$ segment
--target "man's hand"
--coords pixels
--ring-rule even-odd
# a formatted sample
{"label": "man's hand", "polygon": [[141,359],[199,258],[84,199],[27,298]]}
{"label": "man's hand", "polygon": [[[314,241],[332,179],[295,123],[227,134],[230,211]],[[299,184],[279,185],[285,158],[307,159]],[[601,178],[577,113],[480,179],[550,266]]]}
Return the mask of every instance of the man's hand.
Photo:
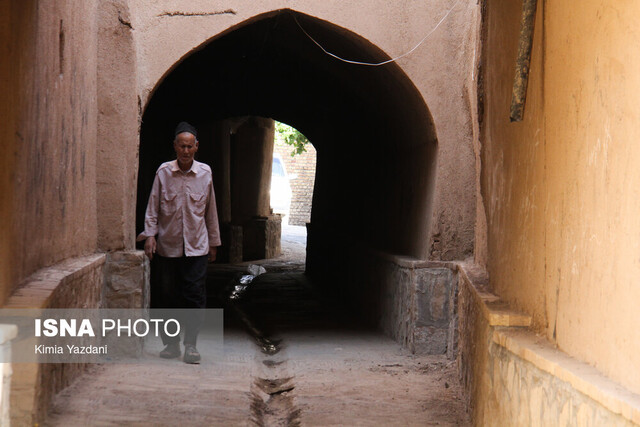
{"label": "man's hand", "polygon": [[156,251],[156,241],[155,237],[151,236],[146,239],[144,249],[146,255],[151,261]]}
{"label": "man's hand", "polygon": [[216,260],[217,252],[217,247],[210,247],[209,256],[209,262],[212,262]]}

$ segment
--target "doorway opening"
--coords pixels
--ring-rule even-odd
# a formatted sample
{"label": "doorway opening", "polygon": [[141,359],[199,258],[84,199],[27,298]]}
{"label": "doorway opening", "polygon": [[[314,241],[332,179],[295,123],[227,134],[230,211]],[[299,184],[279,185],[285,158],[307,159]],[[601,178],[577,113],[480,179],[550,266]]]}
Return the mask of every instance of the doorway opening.
{"label": "doorway opening", "polygon": [[[201,135],[200,160],[212,165],[223,233],[223,246],[233,253],[234,227],[242,226],[243,237],[255,230],[263,235],[255,217],[269,217],[268,187],[260,185],[271,162],[273,145],[273,120],[293,125],[311,140],[317,152],[317,164],[306,250],[306,273],[324,287],[337,289],[374,320],[389,302],[383,301],[384,289],[397,288],[401,285],[388,279],[365,280],[363,273],[376,274],[371,261],[391,255],[426,260],[437,152],[436,129],[422,95],[402,69],[395,62],[379,67],[363,67],[345,63],[328,56],[302,34],[298,23],[325,47],[340,56],[367,62],[378,62],[389,58],[382,50],[358,35],[334,24],[290,10],[278,10],[255,17],[211,39],[187,55],[168,72],[156,87],[144,112],[141,132],[137,227],[141,230],[145,206],[156,167],[173,156],[170,137],[175,124],[184,119],[195,125]],[[242,180],[233,180],[231,176],[243,176]],[[268,218],[263,225],[269,227]]]}
{"label": "doorway opening", "polygon": [[275,122],[274,154],[272,172],[270,198],[272,212],[282,214],[281,229],[281,255],[285,260],[304,263],[306,256],[307,225],[311,219],[312,201],[317,157],[317,153],[314,146],[303,134],[293,127],[281,122]]}

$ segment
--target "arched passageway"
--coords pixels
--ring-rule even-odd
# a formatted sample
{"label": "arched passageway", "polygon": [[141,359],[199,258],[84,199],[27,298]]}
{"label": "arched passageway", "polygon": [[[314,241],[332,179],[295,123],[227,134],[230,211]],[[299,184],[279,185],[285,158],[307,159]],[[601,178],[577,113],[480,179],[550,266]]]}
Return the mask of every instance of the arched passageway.
{"label": "arched passageway", "polygon": [[[160,163],[173,158],[171,138],[173,128],[179,120],[189,120],[200,129],[200,158],[214,165],[214,178],[222,212],[238,201],[227,200],[219,186],[224,186],[224,167],[233,169],[233,161],[224,166],[215,163],[225,149],[219,143],[228,138],[234,124],[220,125],[223,119],[251,116],[258,128],[269,127],[257,117],[271,118],[291,124],[303,132],[314,144],[318,153],[317,168],[307,252],[307,268],[310,273],[324,273],[347,278],[343,271],[363,268],[370,262],[363,250],[422,259],[426,258],[437,144],[433,120],[419,92],[399,66],[394,63],[379,67],[351,65],[326,55],[301,31],[297,22],[327,49],[343,57],[366,62],[378,62],[389,58],[386,54],[363,38],[333,24],[289,10],[281,10],[259,16],[215,37],[188,55],[157,85],[144,113],[141,134],[137,229],[141,228],[144,208],[155,170]],[[256,157],[249,145],[235,149],[232,136],[228,150],[236,150],[234,157]],[[221,212],[221,222],[230,221],[230,215]],[[242,193],[247,199],[260,196]],[[369,294],[365,299],[377,298]]]}

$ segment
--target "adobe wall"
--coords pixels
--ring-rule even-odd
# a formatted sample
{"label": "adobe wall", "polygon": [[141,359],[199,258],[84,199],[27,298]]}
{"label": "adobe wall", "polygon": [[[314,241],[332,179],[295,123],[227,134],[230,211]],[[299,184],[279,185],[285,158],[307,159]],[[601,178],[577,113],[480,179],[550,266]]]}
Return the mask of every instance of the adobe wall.
{"label": "adobe wall", "polygon": [[132,249],[134,245],[134,237],[131,232],[135,227],[136,191],[135,181],[137,178],[141,106],[137,96],[136,67],[136,59],[127,0],[101,0],[98,5],[98,54],[97,73],[98,93],[97,178],[98,244],[100,250]]}
{"label": "adobe wall", "polygon": [[95,183],[96,115],[96,1],[75,2],[71,1],[42,2],[5,0],[0,3],[2,22],[0,33],[4,58],[0,67],[0,79],[3,83],[0,93],[3,117],[1,128],[3,151],[0,180],[1,206],[0,213],[4,229],[0,243],[0,266],[1,270],[0,303],[4,302],[13,289],[33,271],[64,259],[93,252],[96,247],[97,228]]}
{"label": "adobe wall", "polygon": [[539,1],[528,95],[524,122],[509,124],[509,108],[519,27],[520,3],[504,0],[487,2],[485,53],[485,108],[482,162],[482,192],[488,227],[488,269],[493,291],[513,306],[532,315],[534,328],[564,352],[595,367],[633,392],[640,393],[640,333],[637,303],[640,299],[638,250],[640,243],[640,200],[636,184],[640,180],[639,112],[636,99],[640,86],[640,54],[629,38],[635,36],[640,12],[640,4],[630,3],[616,6],[607,1],[589,0],[577,7],[561,0]]}
{"label": "adobe wall", "polygon": [[[425,35],[434,28],[454,1],[418,2],[357,1],[353,2],[299,0],[295,1],[273,0],[249,3],[236,0],[215,4],[201,0],[186,2],[173,1],[160,3],[147,0],[133,0],[129,2],[131,28],[135,44],[137,91],[142,107],[146,105],[154,88],[179,60],[204,42],[242,22],[263,13],[284,8],[289,8],[333,23],[361,35],[392,56],[407,52]],[[437,177],[431,236],[424,237],[432,243],[429,255],[431,259],[459,259],[469,257],[473,251],[475,215],[475,161],[472,139],[472,123],[467,86],[471,73],[474,43],[473,38],[477,6],[473,3],[460,2],[447,21],[419,48],[399,63],[423,96],[434,118],[439,142]],[[104,249],[120,249],[120,235],[125,235],[124,246],[132,244],[134,229],[116,216],[101,228],[101,242],[108,242]],[[139,161],[132,155],[124,159],[127,170],[134,170],[130,163]],[[125,206],[135,205],[134,195],[125,192]],[[131,74],[124,74],[120,80],[131,80]],[[128,177],[129,187],[136,183]],[[121,212],[117,206],[108,208]]]}
{"label": "adobe wall", "polygon": [[[14,131],[17,111],[13,107],[18,93],[14,86],[19,85],[19,77],[15,71],[13,61],[0,61],[0,116],[4,117],[0,122],[0,139],[4,153],[15,143]],[[0,156],[0,218],[5,226],[5,230],[13,230],[13,185],[11,179],[13,168],[12,155]],[[18,43],[21,32],[12,32],[11,19],[18,19],[18,14],[12,11],[12,1],[0,1],[0,54],[4,58],[8,58],[14,45]],[[0,292],[3,300],[10,291],[14,277],[12,248],[13,238],[11,232],[2,232],[0,236]],[[20,22],[20,28],[26,28],[29,21],[28,17]]]}

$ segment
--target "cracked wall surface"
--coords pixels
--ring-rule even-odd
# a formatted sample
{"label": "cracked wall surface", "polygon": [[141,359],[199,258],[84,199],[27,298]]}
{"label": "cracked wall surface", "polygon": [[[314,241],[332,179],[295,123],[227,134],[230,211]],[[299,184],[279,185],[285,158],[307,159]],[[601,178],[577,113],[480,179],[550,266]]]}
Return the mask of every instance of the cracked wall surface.
{"label": "cracked wall surface", "polygon": [[640,89],[640,77],[636,71],[640,57],[630,40],[637,32],[640,5],[589,1],[576,8],[566,2],[551,0],[538,4],[528,93],[523,123],[509,123],[509,105],[513,80],[521,9],[519,2],[503,1],[486,2],[485,75],[485,111],[483,127],[482,192],[488,227],[488,267],[492,290],[513,306],[532,315],[535,329],[563,351],[598,368],[603,373],[635,393],[640,393],[640,334],[637,302],[640,298],[640,289],[636,284],[640,269],[638,258],[640,197],[634,183],[639,181],[639,112],[635,105],[635,95]]}
{"label": "cracked wall surface", "polygon": [[3,161],[1,219],[5,228],[0,239],[0,255],[2,271],[0,287],[0,302],[4,301],[17,285],[38,268],[51,265],[64,259],[93,252],[96,248],[97,230],[96,194],[96,170],[97,84],[96,79],[97,57],[96,1],[88,1],[79,3],[68,1],[45,2],[25,1],[2,1],[2,15],[7,25],[2,26],[2,45],[6,59],[2,61],[2,103],[3,108],[2,133]]}

